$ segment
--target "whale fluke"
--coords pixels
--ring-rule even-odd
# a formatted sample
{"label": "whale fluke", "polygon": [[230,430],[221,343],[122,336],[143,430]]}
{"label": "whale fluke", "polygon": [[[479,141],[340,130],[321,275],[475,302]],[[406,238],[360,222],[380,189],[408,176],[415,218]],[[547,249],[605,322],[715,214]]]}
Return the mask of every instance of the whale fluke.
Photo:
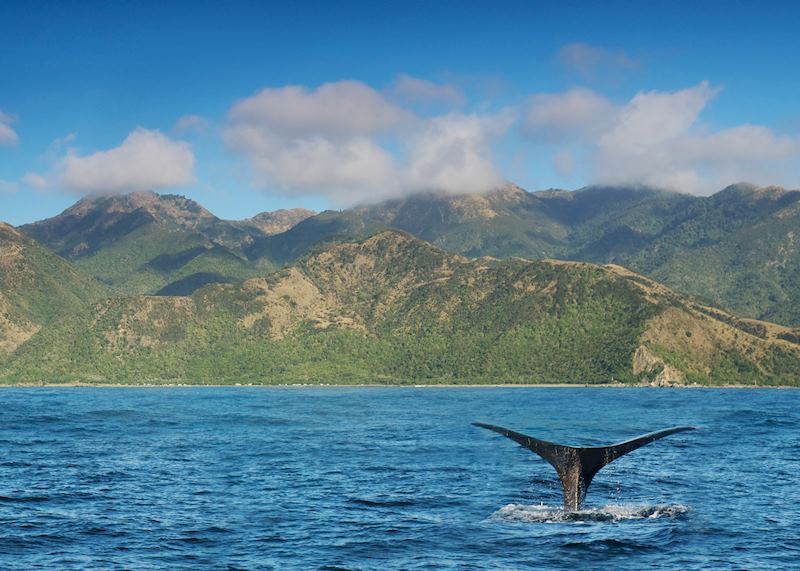
{"label": "whale fluke", "polygon": [[509,438],[542,457],[555,468],[562,484],[564,500],[564,508],[568,510],[578,510],[582,504],[589,486],[595,474],[602,468],[618,458],[640,447],[672,434],[696,429],[694,427],[680,426],[649,433],[623,442],[606,446],[576,447],[556,444],[535,438],[501,427],[474,421],[473,425],[493,431]]}

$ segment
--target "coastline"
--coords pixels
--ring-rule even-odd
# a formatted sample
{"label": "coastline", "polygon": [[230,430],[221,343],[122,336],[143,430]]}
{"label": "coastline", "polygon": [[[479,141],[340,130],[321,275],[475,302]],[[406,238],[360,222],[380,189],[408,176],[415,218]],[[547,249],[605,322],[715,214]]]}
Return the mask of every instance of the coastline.
{"label": "coastline", "polygon": [[592,384],[584,383],[465,383],[461,384],[447,383],[424,384],[378,383],[284,383],[277,384],[257,383],[232,383],[224,384],[202,383],[104,383],[68,382],[66,383],[20,383],[16,384],[0,383],[0,389],[23,388],[29,389],[46,388],[209,388],[275,388],[292,389],[315,388],[373,388],[446,389],[463,388],[467,389],[484,388],[490,389],[503,388],[537,389],[550,388],[580,388],[584,389],[603,388],[626,389],[800,389],[800,386],[790,385],[764,385],[742,384],[711,385],[695,384],[659,386],[648,384],[601,383]]}

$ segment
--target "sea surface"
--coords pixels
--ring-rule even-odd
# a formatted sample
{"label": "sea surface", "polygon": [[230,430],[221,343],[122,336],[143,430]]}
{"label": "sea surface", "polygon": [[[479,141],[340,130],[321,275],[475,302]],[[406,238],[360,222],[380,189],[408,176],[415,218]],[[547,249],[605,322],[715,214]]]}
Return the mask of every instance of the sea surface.
{"label": "sea surface", "polygon": [[[0,569],[612,569],[800,569],[800,390],[549,388],[229,388],[52,388],[0,389]],[[607,444],[673,425],[690,424],[699,429],[665,438],[621,458],[599,472],[588,493],[586,509],[576,513],[561,512],[561,491],[554,470],[543,460],[503,436],[469,425],[479,419],[558,443],[588,445]]]}

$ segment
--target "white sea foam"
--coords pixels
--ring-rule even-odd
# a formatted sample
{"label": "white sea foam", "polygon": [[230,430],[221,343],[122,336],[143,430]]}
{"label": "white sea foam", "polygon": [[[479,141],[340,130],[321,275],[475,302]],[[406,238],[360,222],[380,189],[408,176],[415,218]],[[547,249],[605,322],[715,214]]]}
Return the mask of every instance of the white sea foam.
{"label": "white sea foam", "polygon": [[647,519],[672,518],[678,517],[688,512],[689,508],[683,505],[608,505],[596,508],[590,508],[574,511],[566,511],[559,507],[548,506],[543,504],[538,505],[508,504],[494,513],[489,519],[495,521],[534,523],[596,522],[614,522],[630,520]]}

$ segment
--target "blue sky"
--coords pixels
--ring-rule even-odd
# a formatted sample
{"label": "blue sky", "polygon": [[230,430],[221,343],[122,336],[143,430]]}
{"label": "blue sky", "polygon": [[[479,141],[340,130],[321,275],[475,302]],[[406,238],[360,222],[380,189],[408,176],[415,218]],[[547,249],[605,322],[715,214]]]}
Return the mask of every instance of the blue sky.
{"label": "blue sky", "polygon": [[800,78],[797,72],[799,6],[796,2],[321,2],[317,3],[107,2],[6,2],[0,8],[0,219],[17,224],[56,214],[84,194],[149,188],[191,196],[222,217],[237,218],[276,208],[302,206],[318,209],[406,194],[426,187],[451,192],[479,190],[509,179],[531,190],[550,187],[574,188],[594,182],[648,184],[704,195],[738,179],[800,187]]}

